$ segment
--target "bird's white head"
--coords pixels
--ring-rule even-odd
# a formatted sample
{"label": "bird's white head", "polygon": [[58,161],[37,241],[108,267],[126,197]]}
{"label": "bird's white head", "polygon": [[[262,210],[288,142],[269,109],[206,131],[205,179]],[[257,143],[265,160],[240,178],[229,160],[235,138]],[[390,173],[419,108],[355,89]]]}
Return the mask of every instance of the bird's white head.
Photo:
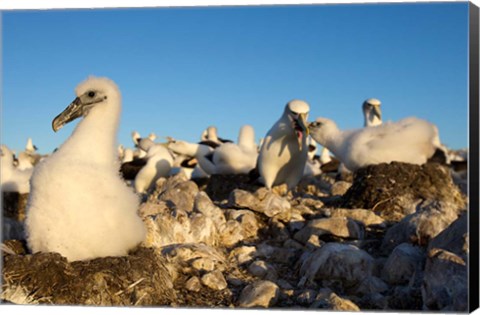
{"label": "bird's white head", "polygon": [[373,98],[369,98],[363,102],[362,108],[364,115],[365,120],[364,125],[365,126],[373,126],[381,124],[382,122],[381,104],[380,100]]}
{"label": "bird's white head", "polygon": [[315,141],[323,146],[327,146],[327,142],[332,135],[332,133],[338,130],[337,126],[336,126],[335,122],[327,118],[320,117],[313,122],[309,124],[309,129],[312,137]]}
{"label": "bird's white head", "polygon": [[310,108],[308,104],[304,101],[295,99],[287,103],[284,113],[288,118],[291,123],[291,126],[295,133],[299,144],[300,150],[302,150],[303,143],[303,139],[309,135],[309,131],[307,121]]}
{"label": "bird's white head", "polygon": [[66,124],[81,116],[85,117],[93,108],[102,104],[117,103],[112,101],[112,99],[119,101],[120,99],[120,93],[116,84],[110,79],[102,77],[95,77],[91,76],[83,82],[78,85],[75,92],[77,97],[75,99],[64,111],[54,118],[52,122],[52,129],[56,132]]}

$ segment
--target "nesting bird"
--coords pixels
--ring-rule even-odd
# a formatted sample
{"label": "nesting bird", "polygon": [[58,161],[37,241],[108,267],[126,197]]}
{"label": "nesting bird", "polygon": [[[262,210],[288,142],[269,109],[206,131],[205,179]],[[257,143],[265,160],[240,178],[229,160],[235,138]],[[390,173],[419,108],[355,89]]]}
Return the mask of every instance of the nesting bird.
{"label": "nesting bird", "polygon": [[[32,252],[58,252],[71,261],[91,259],[97,257],[126,255],[128,251],[140,243],[146,235],[146,230],[143,222],[137,213],[139,203],[138,196],[124,183],[119,174],[119,162],[117,156],[116,139],[121,109],[121,97],[119,89],[114,82],[106,78],[90,77],[76,87],[76,99],[61,113],[52,122],[53,131],[57,131],[68,123],[79,117],[83,117],[67,140],[61,145],[57,151],[37,165],[31,179],[31,190],[26,211],[26,222],[27,242]],[[92,144],[97,145],[92,151]]]}
{"label": "nesting bird", "polygon": [[326,147],[350,170],[354,171],[360,168],[371,164],[388,163],[394,161],[416,164],[425,164],[435,151],[436,126],[424,120],[413,117],[409,117],[396,122],[388,122],[384,124],[373,127],[343,131],[339,130],[336,124],[332,120],[325,118],[318,118],[309,125],[311,135],[317,142]]}
{"label": "nesting bird", "polygon": [[139,143],[139,147],[147,153],[146,158],[147,162],[138,173],[135,178],[134,186],[137,193],[145,193],[159,178],[168,176],[173,164],[173,158],[167,148],[161,144],[156,144],[149,138],[144,138]]}
{"label": "nesting bird", "polygon": [[14,166],[14,154],[6,145],[2,145],[0,149],[0,183],[2,192],[17,192],[22,194],[30,192],[30,185],[29,181],[33,171],[33,167],[27,168],[19,168]]}
{"label": "nesting bird", "polygon": [[238,138],[237,144],[228,142],[222,144],[213,151],[209,157],[207,154],[207,158],[211,161],[211,165],[207,168],[203,167],[202,168],[211,175],[214,174],[221,174],[225,175],[232,174],[248,174],[251,170],[255,168],[258,155],[258,151],[255,142],[255,136],[253,127],[249,125],[245,125],[241,127]]}
{"label": "nesting bird", "polygon": [[270,129],[264,139],[260,151],[257,164],[260,175],[266,187],[269,189],[276,185],[286,183],[289,189],[294,188],[301,179],[307,159],[308,152],[307,137],[309,133],[307,125],[307,121],[309,110],[309,105],[305,102],[301,100],[291,100],[285,107],[283,114],[280,118]]}

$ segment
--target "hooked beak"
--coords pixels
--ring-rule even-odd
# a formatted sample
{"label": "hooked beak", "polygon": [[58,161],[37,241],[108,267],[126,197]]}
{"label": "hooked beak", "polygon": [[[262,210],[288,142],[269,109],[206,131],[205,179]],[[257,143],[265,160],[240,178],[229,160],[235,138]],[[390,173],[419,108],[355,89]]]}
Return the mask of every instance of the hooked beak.
{"label": "hooked beak", "polygon": [[60,129],[66,124],[83,115],[83,105],[79,97],[78,97],[69,105],[68,105],[66,109],[57,116],[56,116],[52,122],[52,127],[54,131],[55,132],[56,132]]}
{"label": "hooked beak", "polygon": [[307,114],[305,113],[301,113],[295,121],[295,125],[294,127],[297,138],[298,143],[299,145],[299,149],[302,150],[303,148],[302,142],[303,138],[308,136],[309,134],[309,130],[307,120]]}
{"label": "hooked beak", "polygon": [[373,115],[377,117],[377,118],[381,120],[381,111],[379,106],[373,106]]}

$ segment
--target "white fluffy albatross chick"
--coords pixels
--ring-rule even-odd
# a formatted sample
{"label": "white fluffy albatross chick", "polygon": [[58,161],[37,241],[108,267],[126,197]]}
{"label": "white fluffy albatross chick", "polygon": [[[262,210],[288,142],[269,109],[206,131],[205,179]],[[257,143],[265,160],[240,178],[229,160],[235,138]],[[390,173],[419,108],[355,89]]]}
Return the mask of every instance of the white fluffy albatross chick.
{"label": "white fluffy albatross chick", "polygon": [[[32,252],[58,252],[70,261],[93,259],[99,257],[125,255],[145,238],[146,230],[143,222],[137,213],[139,202],[138,196],[124,183],[119,174],[119,162],[117,158],[116,140],[121,110],[121,94],[114,82],[106,78],[90,77],[76,87],[76,99],[60,114],[52,122],[53,131],[57,131],[66,124],[79,117],[83,117],[69,138],[61,145],[57,151],[36,166],[31,181],[31,190],[26,211],[26,220],[27,242]],[[91,150],[94,143],[96,150]]]}
{"label": "white fluffy albatross chick", "polygon": [[340,131],[337,126],[332,120],[325,118],[317,118],[315,122],[310,123],[309,127],[311,135],[315,140],[323,146],[328,148],[349,170],[355,171],[359,168],[372,164],[387,163],[394,161],[416,164],[425,164],[435,151],[436,126],[424,120],[413,117],[409,117],[396,122],[388,122],[384,124],[373,127],[344,131]]}
{"label": "white fluffy albatross chick", "polygon": [[143,150],[147,152],[146,158],[147,162],[138,173],[135,178],[134,186],[137,193],[141,194],[146,193],[151,186],[161,177],[167,177],[169,174],[173,164],[173,158],[170,152],[164,145],[154,143],[150,138],[144,138],[139,143],[139,147]]}
{"label": "white fluffy albatross chick", "polygon": [[307,137],[309,133],[307,125],[307,121],[309,110],[309,105],[305,102],[301,100],[292,100],[286,105],[282,116],[271,128],[265,137],[261,147],[258,159],[258,168],[261,178],[268,189],[275,185],[286,183],[289,189],[293,188],[297,185],[301,178],[304,170],[308,152]]}

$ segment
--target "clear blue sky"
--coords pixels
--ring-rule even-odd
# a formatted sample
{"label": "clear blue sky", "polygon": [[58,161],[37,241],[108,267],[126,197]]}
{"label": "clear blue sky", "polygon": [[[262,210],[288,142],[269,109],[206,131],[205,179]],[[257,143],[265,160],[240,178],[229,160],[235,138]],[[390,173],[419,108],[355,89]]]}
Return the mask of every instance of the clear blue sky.
{"label": "clear blue sky", "polygon": [[118,142],[131,147],[130,133],[137,129],[143,136],[154,131],[159,137],[169,136],[190,141],[198,141],[202,129],[215,124],[221,137],[236,139],[239,128],[244,124],[254,125],[257,140],[262,137],[280,116],[287,101],[294,98],[304,99],[311,104],[310,121],[320,116],[334,119],[342,129],[362,127],[361,103],[367,98],[374,97],[382,101],[384,120],[396,120],[409,116],[418,116],[438,125],[442,142],[451,148],[467,147],[468,125],[468,3],[446,3],[289,6],[184,8],[2,11],[2,59],[3,70],[1,128],[1,142],[18,151],[22,151],[29,136],[43,153],[49,153],[69,136],[78,120],[53,133],[50,122],[74,99],[74,87],[90,74],[111,77],[119,86],[123,96],[123,110]]}

